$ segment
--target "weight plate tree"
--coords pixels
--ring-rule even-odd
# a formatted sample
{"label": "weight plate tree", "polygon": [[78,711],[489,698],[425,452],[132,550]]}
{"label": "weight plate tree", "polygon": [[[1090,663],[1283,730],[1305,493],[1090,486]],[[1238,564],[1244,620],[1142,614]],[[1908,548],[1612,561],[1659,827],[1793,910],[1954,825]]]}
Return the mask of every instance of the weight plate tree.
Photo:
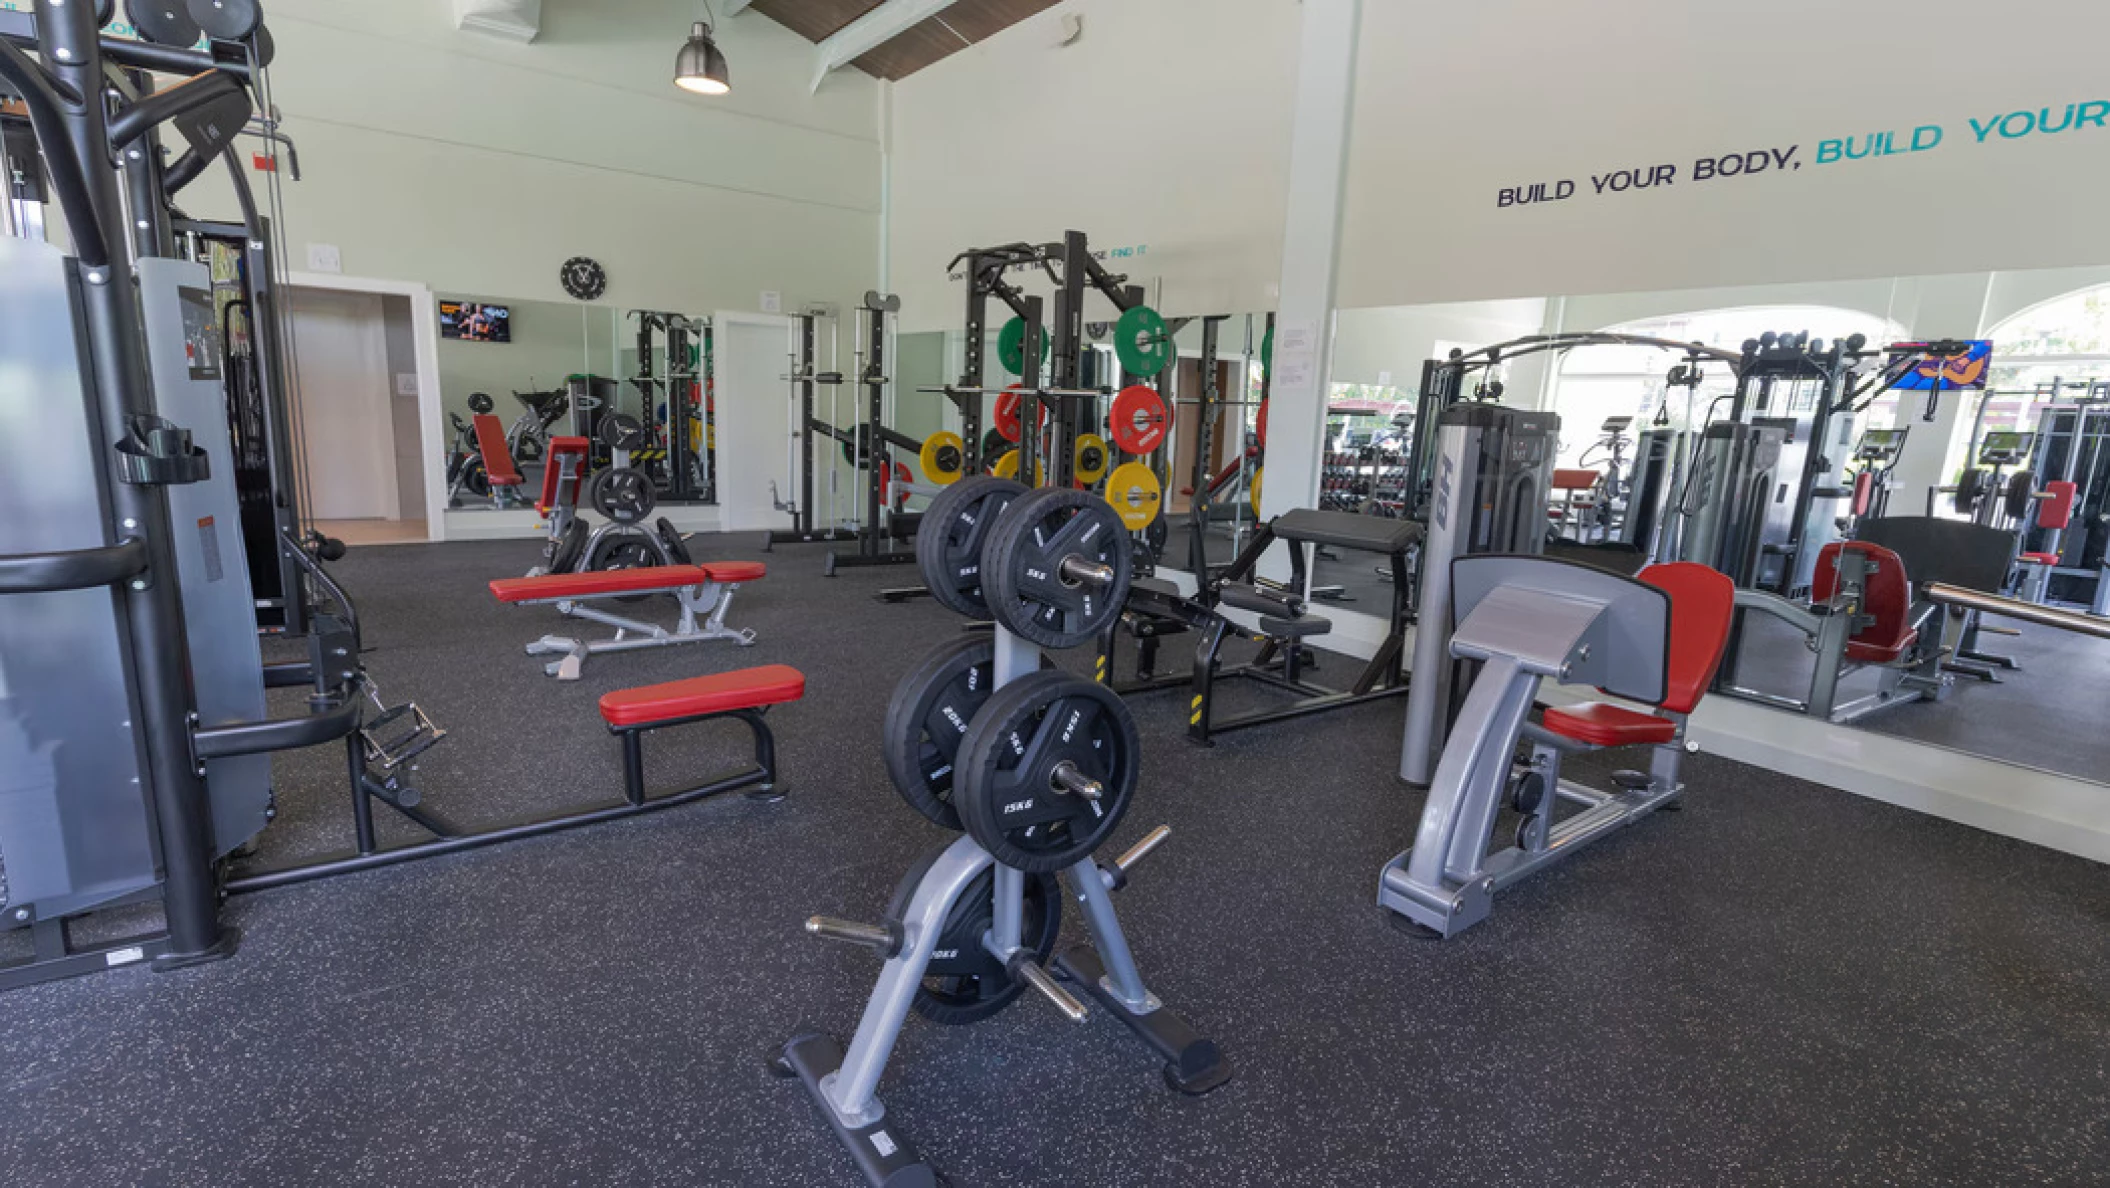
{"label": "weight plate tree", "polygon": [[[1063,672],[1037,672],[1008,684],[989,698],[961,741],[953,802],[969,835],[1001,863],[1033,874],[1061,871],[1086,858],[1111,836],[1134,797],[1142,749],[1137,725],[1119,695],[1103,686]],[[1124,536],[1119,541],[1125,557],[1128,543]]]}
{"label": "weight plate tree", "polygon": [[1027,490],[1020,483],[993,476],[973,476],[946,487],[927,507],[915,538],[918,563],[932,597],[950,610],[977,618],[988,614],[981,571],[982,548],[993,526],[1006,507]]}
{"label": "weight plate tree", "polygon": [[989,614],[1002,626],[1043,647],[1068,648],[1090,642],[1119,615],[1128,594],[1133,560],[1123,521],[1109,504],[1089,492],[1068,488],[1043,488],[1014,498],[989,532],[979,567]]}
{"label": "weight plate tree", "polygon": [[[991,1017],[1017,999],[1028,987],[1015,979],[981,941],[993,926],[994,870],[985,870],[966,886],[948,914],[911,1005],[923,1017],[942,1025],[966,1025]],[[1063,902],[1059,885],[1051,874],[1029,875],[1024,881],[1021,945],[1039,963],[1045,966],[1059,935]],[[905,917],[916,889],[944,848],[940,846],[921,859],[897,885],[884,918],[896,922]]]}

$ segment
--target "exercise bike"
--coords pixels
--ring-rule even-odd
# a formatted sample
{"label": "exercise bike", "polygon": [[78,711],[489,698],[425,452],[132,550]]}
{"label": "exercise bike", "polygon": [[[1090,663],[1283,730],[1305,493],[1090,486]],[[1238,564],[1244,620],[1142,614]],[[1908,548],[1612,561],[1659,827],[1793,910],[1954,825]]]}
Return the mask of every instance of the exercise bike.
{"label": "exercise bike", "polygon": [[516,463],[539,462],[546,456],[551,430],[568,412],[568,394],[562,390],[542,392],[513,392],[513,396],[525,409],[507,430],[507,446]]}
{"label": "exercise bike", "polygon": [[[461,417],[459,413],[449,409],[448,415],[454,439],[447,458],[446,473],[449,508],[461,508],[464,493],[480,499],[491,496],[489,475],[481,456],[473,423]],[[489,414],[494,406],[489,394],[478,392],[470,395],[467,403],[473,415]]]}

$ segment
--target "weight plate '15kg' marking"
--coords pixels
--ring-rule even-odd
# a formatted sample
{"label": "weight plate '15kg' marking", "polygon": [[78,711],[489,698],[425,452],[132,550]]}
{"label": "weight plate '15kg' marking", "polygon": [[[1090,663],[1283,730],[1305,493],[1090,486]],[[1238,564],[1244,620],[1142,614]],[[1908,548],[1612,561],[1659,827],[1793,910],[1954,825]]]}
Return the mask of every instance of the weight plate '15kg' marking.
{"label": "weight plate '15kg' marking", "polygon": [[1060,871],[1091,855],[1113,833],[1134,797],[1141,751],[1138,729],[1123,700],[1109,689],[1065,672],[1036,672],[994,692],[961,741],[953,801],[969,834],[1001,863],[1033,874]]}

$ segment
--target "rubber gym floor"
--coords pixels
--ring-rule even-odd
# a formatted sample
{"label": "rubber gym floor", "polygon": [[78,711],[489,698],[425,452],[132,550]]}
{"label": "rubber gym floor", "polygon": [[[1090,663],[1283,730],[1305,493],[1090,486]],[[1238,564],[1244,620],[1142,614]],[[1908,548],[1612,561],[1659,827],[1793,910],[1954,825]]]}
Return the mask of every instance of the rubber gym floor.
{"label": "rubber gym floor", "polygon": [[[1492,919],[1447,944],[1403,936],[1373,903],[1378,867],[1409,841],[1421,798],[1395,781],[1398,702],[1225,736],[1211,751],[1184,742],[1179,694],[1136,699],[1146,745],[1144,785],[1121,840],[1168,822],[1175,834],[1117,901],[1151,986],[1220,1041],[1238,1068],[1233,1083],[1200,1100],[1167,1091],[1155,1061],[1110,1018],[1073,1026],[1031,995],[989,1022],[954,1030],[912,1019],[881,1089],[893,1119],[962,1185],[2070,1185],[2110,1182],[2110,886],[2102,866],[1701,754],[1688,763],[1688,809],[1655,817],[1502,895]],[[577,684],[549,680],[520,645],[562,624],[549,609],[498,606],[484,584],[528,567],[532,542],[357,549],[337,567],[366,612],[371,669],[392,697],[416,696],[451,732],[422,771],[429,802],[473,824],[620,793],[617,749],[593,708],[604,690],[775,661],[806,671],[808,698],[773,712],[789,799],[771,806],[734,796],[619,824],[236,899],[227,914],[245,933],[236,959],[176,975],[124,970],[0,998],[0,1178],[10,1185],[851,1185],[854,1169],[797,1085],[770,1077],[764,1059],[806,1024],[848,1035],[879,966],[864,950],[808,939],[799,924],[814,912],[874,920],[902,870],[948,837],[897,800],[878,758],[883,704],[899,672],[961,624],[934,603],[880,604],[873,591],[915,580],[912,569],[861,570],[824,580],[817,549],[780,549],[732,613],[760,641],[595,657]],[[268,861],[344,844],[341,756],[330,747],[280,760],[282,819],[261,841]],[[647,768],[669,787],[741,761],[741,729],[728,724],[653,740]],[[737,537],[712,555],[759,557]]]}

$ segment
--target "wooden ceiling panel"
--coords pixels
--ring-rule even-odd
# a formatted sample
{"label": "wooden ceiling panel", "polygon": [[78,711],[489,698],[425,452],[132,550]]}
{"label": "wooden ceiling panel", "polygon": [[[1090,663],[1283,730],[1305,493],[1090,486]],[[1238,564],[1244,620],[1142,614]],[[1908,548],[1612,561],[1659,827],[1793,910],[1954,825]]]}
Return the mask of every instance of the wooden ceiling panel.
{"label": "wooden ceiling panel", "polygon": [[[874,77],[898,80],[1051,7],[1061,0],[958,0],[942,12],[919,23],[853,61],[853,65]],[[884,0],[755,0],[751,8],[816,44],[879,5]]]}
{"label": "wooden ceiling panel", "polygon": [[750,7],[810,41],[817,43],[878,6],[884,0],[755,0]]}

